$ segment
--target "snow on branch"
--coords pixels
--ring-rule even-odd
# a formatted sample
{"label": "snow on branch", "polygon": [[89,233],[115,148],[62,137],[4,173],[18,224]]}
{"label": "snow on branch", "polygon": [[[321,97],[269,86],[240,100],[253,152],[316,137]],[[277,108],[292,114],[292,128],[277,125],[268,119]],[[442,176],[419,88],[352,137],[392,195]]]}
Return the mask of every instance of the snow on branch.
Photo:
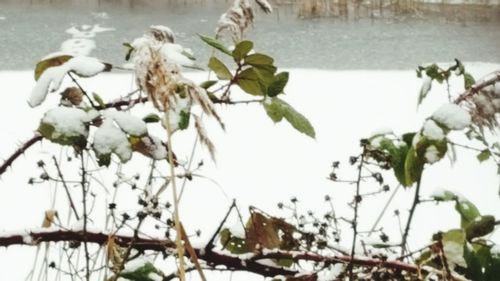
{"label": "snow on branch", "polygon": [[[319,262],[326,264],[350,263],[359,266],[377,268],[382,268],[405,271],[413,273],[422,272],[426,270],[416,266],[399,261],[353,257],[344,255],[326,256],[305,252],[290,252],[272,251],[250,256],[239,257],[235,255],[215,251],[209,247],[205,248],[193,248],[199,260],[203,260],[209,268],[215,268],[222,265],[231,271],[245,271],[254,273],[268,277],[273,277],[278,275],[289,276],[293,276],[299,272],[293,270],[280,267],[270,266],[259,262],[260,260],[271,259],[291,259],[296,262],[300,261]],[[101,232],[95,232],[89,231],[85,234],[80,231],[74,231],[47,229],[40,229],[11,234],[0,235],[0,247],[4,247],[18,245],[28,245],[32,246],[37,245],[43,242],[67,242],[72,241],[83,242],[85,238],[88,243],[93,243],[101,245],[106,245],[112,234]],[[148,250],[162,252],[169,250],[174,250],[176,246],[174,242],[168,239],[156,239],[118,235],[113,235],[114,243],[123,247],[130,247],[140,251],[144,251]]]}

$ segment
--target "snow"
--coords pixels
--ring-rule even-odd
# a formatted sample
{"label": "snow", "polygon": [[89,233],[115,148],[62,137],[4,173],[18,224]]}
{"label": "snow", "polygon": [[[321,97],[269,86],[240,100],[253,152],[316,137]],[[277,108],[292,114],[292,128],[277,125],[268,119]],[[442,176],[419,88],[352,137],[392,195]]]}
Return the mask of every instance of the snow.
{"label": "snow", "polygon": [[464,109],[455,104],[449,103],[443,105],[433,114],[432,118],[436,121],[444,125],[448,128],[454,130],[461,130],[465,128],[470,125],[471,121],[471,117],[469,113]]}
{"label": "snow", "polygon": [[455,264],[465,268],[467,267],[467,265],[463,255],[464,255],[464,249],[463,244],[458,243],[451,241],[447,241],[443,246],[443,250],[450,265],[455,265]]}
{"label": "snow", "polygon": [[430,91],[432,84],[432,78],[426,75],[422,78],[421,94],[422,93],[426,93]]}
{"label": "snow", "polygon": [[182,53],[184,52],[189,53],[189,50],[186,51],[181,45],[177,44],[169,43],[165,43],[161,48],[161,52],[165,59],[167,63],[174,63],[183,66],[193,66],[195,65],[194,61],[190,59]]}
{"label": "snow", "polygon": [[96,48],[96,44],[94,40],[92,40],[84,38],[72,38],[65,41],[61,44],[61,51],[70,54],[74,56],[84,56],[88,55]]}
{"label": "snow", "polygon": [[[425,121],[446,98],[445,89],[435,86],[436,95],[430,95],[417,114],[415,110],[415,100],[411,94],[400,95],[405,92],[418,91],[420,84],[413,71],[329,71],[290,69],[291,77],[300,77],[289,81],[287,94],[283,98],[309,119],[317,131],[317,141],[312,141],[295,132],[288,124],[273,125],[259,105],[222,106],[220,112],[227,126],[227,133],[219,132],[218,128],[207,122],[207,128],[218,148],[217,165],[206,162],[200,173],[216,181],[218,185],[202,179],[187,183],[180,206],[183,224],[190,233],[195,229],[202,229],[203,239],[212,235],[210,230],[220,222],[209,218],[222,218],[235,197],[244,216],[248,205],[254,205],[271,214],[280,214],[275,204],[292,196],[299,198],[301,209],[329,209],[322,202],[325,194],[333,195],[337,216],[350,216],[351,210],[344,202],[351,202],[353,191],[350,186],[325,180],[333,160],[341,160],[346,170],[350,168],[346,162],[349,156],[359,153],[359,139],[365,137],[382,124],[399,132],[408,132],[420,129]],[[479,165],[473,152],[457,149],[459,160],[452,168],[446,160],[426,170],[422,191],[424,196],[438,186],[449,188],[455,193],[459,191],[481,209],[481,213],[498,214],[498,176],[490,165]],[[0,214],[3,229],[14,229],[26,225],[39,225],[40,219],[33,215],[39,210],[45,210],[50,201],[47,189],[26,187],[23,167],[33,167],[35,161],[49,153],[58,155],[60,150],[45,143],[33,146],[27,155],[18,159],[10,172],[3,175],[0,185],[7,192],[0,202],[10,212]],[[6,100],[0,104],[2,117],[21,116],[14,122],[1,122],[0,127],[5,136],[2,141],[0,158],[6,159],[17,147],[18,142],[30,138],[43,112],[42,108],[30,109],[18,95],[6,95]],[[454,209],[447,204],[418,209],[411,228],[419,229],[418,235],[410,235],[410,245],[415,249],[428,244],[433,233],[438,229],[445,230],[459,227],[460,221]],[[113,100],[118,95],[130,92],[133,75],[106,73],[84,81],[87,88],[98,90],[104,100]],[[31,72],[0,72],[6,91],[29,93],[34,85]],[[361,225],[371,227],[381,205],[388,201],[380,197],[364,201],[360,209]],[[177,157],[184,159],[188,157],[193,143],[193,134],[187,131],[175,135],[173,143]],[[406,210],[413,199],[414,190],[400,189],[388,210]],[[13,257],[30,258],[29,254],[23,255],[14,247],[0,253],[0,263],[7,268],[17,265]],[[401,237],[396,226],[391,234],[392,226],[398,223],[389,211],[380,224],[390,237]],[[133,161],[123,167],[135,172],[144,170],[151,163],[144,157],[135,157]],[[32,267],[30,262],[26,272],[23,267],[13,273],[11,280],[21,280]],[[190,79],[199,82],[206,80],[206,73],[186,73]],[[164,130],[157,124],[148,125],[148,131],[163,137]],[[309,90],[312,83],[318,88],[330,89],[334,80],[333,94]],[[494,67],[470,69],[476,78]],[[103,173],[104,182],[109,187],[115,170]],[[204,151],[197,149],[194,163],[209,157]],[[67,210],[65,197],[56,202],[61,210]],[[342,233],[342,244],[348,244],[350,230]],[[145,115],[151,112],[151,107],[136,106]],[[491,235],[491,241],[499,241],[499,231]],[[232,96],[235,100],[244,96],[235,90]],[[30,212],[18,202],[29,202]],[[95,214],[99,214],[101,206],[97,199]],[[97,188],[99,199],[106,196]],[[194,211],[193,206],[203,210],[203,214]],[[482,186],[480,192],[470,186]],[[105,219],[100,216],[95,218],[98,222]],[[209,280],[221,280],[220,275]],[[135,205],[136,198],[132,198],[131,206]],[[243,276],[239,280],[252,280]],[[371,188],[368,182],[362,187]],[[385,180],[393,180],[390,175]],[[125,192],[125,187],[117,193]],[[408,213],[401,211],[402,217]],[[143,232],[151,232],[145,227]],[[358,83],[361,76],[364,82]],[[340,94],[349,91],[349,95]],[[194,273],[193,280],[198,280]]]}
{"label": "snow", "polygon": [[153,159],[158,160],[166,159],[168,155],[167,150],[165,146],[160,139],[154,136],[151,136],[143,138],[143,140],[149,148],[154,148],[150,151]]}
{"label": "snow", "polygon": [[148,278],[154,281],[162,281],[163,279],[163,277],[154,272],[152,272],[148,274]]}
{"label": "snow", "polygon": [[318,273],[318,277],[317,281],[326,281],[337,280],[337,277],[344,271],[345,267],[342,263],[336,263],[336,264],[328,266],[328,267],[322,270]]}
{"label": "snow", "polygon": [[435,146],[433,145],[432,145],[427,148],[424,156],[426,160],[426,162],[431,164],[436,162],[440,160],[439,153],[439,152]]}
{"label": "snow", "polygon": [[375,137],[377,136],[384,135],[393,134],[393,130],[390,128],[384,127],[382,127],[375,130],[371,133],[371,137]]}
{"label": "snow", "polygon": [[241,222],[236,222],[238,223],[235,223],[228,228],[230,232],[232,235],[233,236],[244,239],[246,236],[245,230]]}
{"label": "snow", "polygon": [[427,120],[424,124],[422,131],[423,136],[424,136],[432,140],[441,140],[445,138],[445,135],[443,129],[438,126],[435,121],[431,120]]}
{"label": "snow", "polygon": [[95,131],[93,142],[93,149],[99,154],[104,155],[109,154],[113,152],[117,154],[122,161],[122,162],[126,161],[130,159],[132,155],[132,150],[126,134],[121,130],[114,125],[112,119],[106,119],[96,132]]}
{"label": "snow", "polygon": [[73,71],[80,75],[87,77],[93,76],[101,72],[105,69],[105,65],[96,58],[88,57],[76,57],[72,58],[62,65],[50,67],[45,70],[39,78],[31,93],[28,103],[31,107],[35,107],[41,104],[45,100],[47,93],[57,91],[60,87],[66,74],[71,71]]}
{"label": "snow", "polygon": [[50,110],[46,113],[42,119],[43,123],[51,124],[55,130],[53,134],[53,138],[57,138],[60,136],[72,137],[73,136],[88,136],[88,130],[85,123],[90,121],[89,115],[84,111],[80,109],[69,107],[57,107]]}
{"label": "snow", "polygon": [[125,268],[123,270],[124,273],[131,272],[133,272],[142,267],[148,263],[153,263],[153,261],[152,259],[145,256],[139,256],[139,257],[134,259],[130,261],[125,264]]}
{"label": "snow", "polygon": [[114,120],[123,131],[130,135],[137,136],[142,136],[147,134],[147,126],[145,122],[141,119],[132,115],[131,113],[123,111],[118,111],[113,108],[108,110],[103,114],[108,118]]}

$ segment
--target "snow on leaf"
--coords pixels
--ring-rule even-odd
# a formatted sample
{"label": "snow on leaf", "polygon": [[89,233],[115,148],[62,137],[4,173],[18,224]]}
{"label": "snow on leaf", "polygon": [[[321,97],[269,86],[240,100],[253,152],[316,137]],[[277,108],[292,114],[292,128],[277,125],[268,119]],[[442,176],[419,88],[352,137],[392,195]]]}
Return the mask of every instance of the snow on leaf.
{"label": "snow on leaf", "polygon": [[139,118],[132,115],[129,112],[119,111],[113,108],[114,109],[109,109],[104,113],[105,117],[109,118],[115,121],[122,130],[126,133],[130,135],[137,136],[142,136],[147,134],[147,126],[145,122]]}
{"label": "snow on leaf", "polygon": [[439,152],[437,148],[433,145],[432,145],[428,147],[427,148],[424,156],[425,158],[427,163],[432,164],[440,160],[442,158],[440,157],[439,156]]}
{"label": "snow on leaf", "polygon": [[41,121],[38,131],[46,138],[56,143],[64,145],[75,145],[84,146],[88,135],[88,127],[87,123],[91,121],[92,117],[84,111],[80,109],[69,107],[58,107],[47,111]]}
{"label": "snow on leaf", "polygon": [[30,95],[28,102],[31,107],[35,107],[41,104],[45,99],[48,92],[53,92],[59,89],[66,74],[71,71],[80,76],[87,77],[93,76],[101,72],[110,70],[111,65],[100,62],[98,59],[89,57],[74,57],[69,59],[62,57],[51,58],[45,63],[42,61],[35,71],[35,79],[38,74],[38,80]]}
{"label": "snow on leaf", "polygon": [[442,234],[443,251],[447,259],[448,263],[452,263],[449,265],[458,265],[466,268],[467,266],[466,262],[464,258],[464,248],[466,240],[465,239],[465,232],[461,229],[454,229]]}
{"label": "snow on leaf", "polygon": [[420,105],[425,98],[427,96],[431,89],[432,83],[432,78],[426,75],[426,76],[423,77],[422,84],[419,95],[417,104]]}
{"label": "snow on leaf", "polygon": [[470,125],[471,121],[471,117],[469,113],[464,109],[455,104],[450,103],[442,105],[433,115],[431,118],[437,122],[442,124],[448,128],[454,130],[461,130],[465,128]]}
{"label": "snow on leaf", "polygon": [[126,134],[120,129],[115,126],[112,119],[106,119],[103,123],[94,134],[93,142],[92,147],[97,156],[100,161],[99,162],[100,165],[109,165],[110,161],[110,155],[113,153],[117,155],[123,163],[131,159],[132,153],[132,149]]}
{"label": "snow on leaf", "polygon": [[427,120],[424,124],[422,132],[423,136],[424,136],[431,140],[441,140],[445,138],[445,134],[442,128],[437,125],[435,121],[431,120]]}

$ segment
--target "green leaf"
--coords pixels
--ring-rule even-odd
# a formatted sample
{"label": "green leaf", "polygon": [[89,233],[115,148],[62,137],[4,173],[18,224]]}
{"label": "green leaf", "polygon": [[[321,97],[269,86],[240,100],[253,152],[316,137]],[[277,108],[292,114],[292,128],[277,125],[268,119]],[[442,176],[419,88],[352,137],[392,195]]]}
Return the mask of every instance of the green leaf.
{"label": "green leaf", "polygon": [[449,263],[455,264],[464,267],[468,267],[464,257],[464,250],[466,242],[465,237],[465,232],[461,229],[453,229],[442,234],[443,251]]}
{"label": "green leaf", "polygon": [[275,97],[266,100],[263,104],[267,114],[275,122],[280,122],[283,118],[287,120],[295,129],[302,133],[303,133],[312,138],[315,138],[315,131],[313,127],[306,117],[305,117],[284,101]]}
{"label": "green leaf", "polygon": [[422,174],[424,165],[425,163],[422,159],[418,157],[416,151],[414,147],[411,147],[408,152],[405,159],[404,169],[405,171],[405,181],[403,185],[406,187],[408,187],[419,180]]}
{"label": "green leaf", "polygon": [[225,64],[215,57],[211,57],[209,61],[208,67],[213,71],[214,71],[218,78],[222,80],[230,80],[232,79],[232,75],[228,68],[224,65]]}
{"label": "green leaf", "polygon": [[483,236],[484,236],[494,231],[495,225],[495,217],[490,215],[484,215],[486,216],[481,216],[476,218],[473,222],[468,225],[465,230],[466,232],[466,237],[468,241],[473,240],[471,239]]}
{"label": "green leaf", "polygon": [[144,122],[149,123],[156,123],[160,121],[161,119],[158,115],[154,113],[151,113],[149,114],[142,119]]}
{"label": "green leaf", "polygon": [[491,154],[490,150],[486,149],[482,151],[476,156],[479,161],[479,162],[483,162],[489,159],[491,155]]}
{"label": "green leaf", "polygon": [[179,128],[179,129],[183,130],[188,128],[190,120],[190,112],[188,111],[182,111],[178,114],[180,115],[180,119],[178,124]]}
{"label": "green leaf", "polygon": [[189,59],[193,61],[197,60],[196,59],[196,57],[195,57],[189,52],[185,50],[182,50],[181,53],[183,55]]}
{"label": "green leaf", "polygon": [[220,41],[216,39],[198,34],[198,35],[205,43],[226,54],[232,56],[232,52]]}
{"label": "green leaf", "polygon": [[209,81],[205,81],[200,84],[200,87],[206,89],[207,89],[216,84],[217,84],[218,81],[216,80],[207,80]]}
{"label": "green leaf", "polygon": [[100,96],[96,93],[93,93],[92,95],[94,100],[97,102],[100,107],[104,109],[106,106],[104,102]]}
{"label": "green leaf", "polygon": [[245,40],[238,43],[235,48],[232,52],[232,55],[236,63],[237,62],[238,63],[247,56],[247,55],[253,48],[253,42]]}
{"label": "green leaf", "polygon": [[275,60],[271,57],[267,55],[259,53],[256,53],[249,55],[245,58],[244,63],[248,65],[255,66],[263,66],[268,65],[272,66],[274,61]]}
{"label": "green leaf", "polygon": [[154,281],[159,279],[157,278],[151,277],[155,275],[161,276],[159,278],[163,277],[164,275],[161,271],[156,268],[152,263],[148,262],[145,263],[145,264],[130,272],[125,271],[120,274],[121,277],[132,281]]}
{"label": "green leaf", "polygon": [[242,254],[246,253],[251,252],[251,249],[249,249],[244,238],[233,236],[229,229],[225,228],[220,233],[220,242],[223,248],[228,250],[229,251],[233,254]]}
{"label": "green leaf", "polygon": [[237,77],[236,82],[242,90],[249,94],[254,95],[262,96],[264,94],[263,92],[263,88],[259,79],[258,75],[253,67],[246,69],[239,73]]}
{"label": "green leaf", "polygon": [[480,212],[478,210],[476,206],[469,201],[465,199],[458,199],[456,203],[455,208],[460,215],[461,215],[461,228],[465,228],[472,223],[473,223],[476,218],[480,216]]}
{"label": "green leaf", "polygon": [[126,42],[122,44],[124,45],[123,46],[127,48],[127,52],[125,58],[126,61],[129,61],[133,52],[135,49],[130,43]]}
{"label": "green leaf", "polygon": [[272,97],[274,97],[282,93],[289,80],[289,73],[287,72],[281,72],[275,76],[273,81],[269,86],[267,90],[267,96]]}
{"label": "green leaf", "polygon": [[463,74],[464,80],[464,88],[467,90],[469,90],[476,82],[474,78],[470,73],[466,72]]}
{"label": "green leaf", "polygon": [[54,57],[38,62],[35,68],[34,74],[35,80],[38,80],[45,70],[50,67],[59,66],[65,63],[72,58],[73,58],[73,56],[67,55],[60,55],[62,56],[58,56]]}

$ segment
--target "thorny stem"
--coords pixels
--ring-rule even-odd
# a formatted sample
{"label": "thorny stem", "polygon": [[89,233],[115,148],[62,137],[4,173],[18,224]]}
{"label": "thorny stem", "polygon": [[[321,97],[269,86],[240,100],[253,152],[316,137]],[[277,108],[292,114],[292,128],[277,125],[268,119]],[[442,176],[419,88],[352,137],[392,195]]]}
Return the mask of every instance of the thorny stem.
{"label": "thorny stem", "polygon": [[418,179],[415,191],[414,201],[413,202],[411,208],[409,212],[409,215],[404,232],[402,237],[401,250],[401,256],[404,256],[405,252],[408,250],[407,245],[407,241],[411,224],[417,205],[421,202],[420,199],[420,189],[421,185],[422,175],[420,175],[419,179]]}
{"label": "thorny stem", "polygon": [[53,160],[58,173],[59,178],[60,178],[64,188],[70,204],[71,209],[72,209],[77,220],[80,220],[79,216],[74,203],[71,196],[70,192],[61,170],[59,165],[55,156],[52,156]]}
{"label": "thorny stem", "polygon": [[[230,269],[235,271],[242,270],[266,276],[273,277],[277,275],[292,276],[298,272],[290,269],[273,267],[266,266],[257,262],[257,260],[268,259],[292,259],[295,261],[300,261],[323,262],[331,264],[338,263],[350,263],[361,266],[383,268],[399,270],[403,270],[414,274],[418,272],[419,268],[415,265],[410,264],[395,260],[389,260],[362,258],[352,258],[347,255],[339,255],[327,256],[319,255],[307,252],[305,253],[275,252],[258,255],[246,260],[244,264],[241,259],[232,255],[226,255],[211,251],[207,252],[203,249],[195,248],[194,249],[200,259],[205,261],[212,269],[218,265],[223,265]],[[33,232],[8,236],[0,236],[0,247],[6,247],[11,245],[37,245],[43,242],[83,241],[82,233],[73,231],[61,230],[55,230],[53,231]],[[128,246],[141,252],[148,250],[160,252],[177,247],[170,239],[160,239],[144,238],[138,237],[138,229],[136,229],[133,237],[127,236],[115,235],[115,243],[122,247]],[[87,242],[101,245],[106,244],[109,238],[109,233],[87,232]],[[30,236],[33,242],[30,244],[26,238],[26,234]],[[428,272],[426,268],[421,268],[422,272]]]}
{"label": "thorny stem", "polygon": [[111,280],[113,281],[117,281],[121,274],[121,273],[125,267],[125,264],[128,260],[130,256],[132,248],[133,249],[135,245],[135,244],[139,238],[139,230],[145,218],[146,217],[140,216],[138,218],[139,220],[137,225],[135,229],[134,230],[134,234],[127,247],[124,254],[123,255],[121,263],[118,268],[118,272],[116,272],[114,276]]}
{"label": "thorny stem", "polygon": [[459,104],[467,99],[472,96],[476,94],[481,90],[488,86],[495,84],[495,83],[500,81],[500,71],[496,71],[485,77],[491,76],[490,78],[486,79],[484,79],[474,84],[472,87],[461,94],[458,97],[454,102],[455,104]]}
{"label": "thorny stem", "polygon": [[169,114],[165,114],[166,118],[167,135],[168,159],[169,157],[170,176],[172,185],[172,189],[174,210],[174,219],[176,231],[176,246],[178,255],[179,265],[179,280],[184,281],[185,279],[184,253],[184,248],[182,244],[181,235],[182,231],[180,222],[180,218],[178,204],[178,197],[177,192],[175,172],[174,168],[172,142],[172,130],[171,128]]}
{"label": "thorny stem", "polygon": [[42,140],[43,138],[39,133],[35,133],[35,135],[30,139],[21,145],[10,157],[6,159],[2,165],[0,167],[0,177],[7,169],[7,168],[11,166],[13,162],[29,148],[36,143]]}
{"label": "thorny stem", "polygon": [[86,271],[86,280],[89,281],[90,279],[90,257],[88,248],[87,237],[87,201],[86,197],[87,193],[86,186],[87,185],[86,180],[86,170],[83,151],[84,150],[80,151],[81,165],[81,183],[82,191],[83,213],[83,238],[85,255]]}
{"label": "thorny stem", "polygon": [[358,211],[359,203],[361,202],[360,189],[362,177],[362,172],[364,161],[366,151],[366,147],[367,146],[363,145],[363,151],[361,155],[360,162],[358,169],[358,175],[356,183],[356,194],[354,200],[354,217],[352,222],[353,234],[353,239],[350,257],[352,258],[348,265],[349,276],[349,280],[353,280],[353,265],[352,260],[354,259],[356,242],[358,233],[357,225],[358,221]]}

